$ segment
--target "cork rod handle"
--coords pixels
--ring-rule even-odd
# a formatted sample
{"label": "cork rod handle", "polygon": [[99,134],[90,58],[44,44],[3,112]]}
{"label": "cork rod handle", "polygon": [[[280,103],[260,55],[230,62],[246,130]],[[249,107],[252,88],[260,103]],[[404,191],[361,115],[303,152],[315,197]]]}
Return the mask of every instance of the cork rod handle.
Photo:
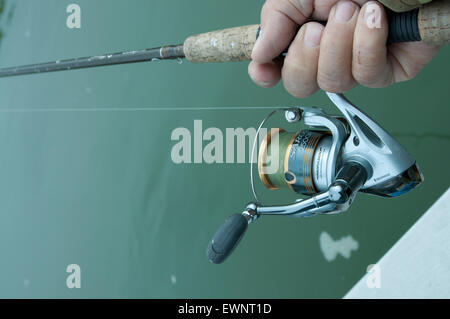
{"label": "cork rod handle", "polygon": [[256,41],[259,25],[249,25],[210,32],[192,36],[186,39],[184,43],[184,52],[187,59],[191,62],[223,62],[246,61],[251,59],[252,50]]}
{"label": "cork rod handle", "polygon": [[421,38],[426,43],[434,45],[450,44],[450,0],[438,0],[426,5],[419,9],[418,20],[418,25]]}

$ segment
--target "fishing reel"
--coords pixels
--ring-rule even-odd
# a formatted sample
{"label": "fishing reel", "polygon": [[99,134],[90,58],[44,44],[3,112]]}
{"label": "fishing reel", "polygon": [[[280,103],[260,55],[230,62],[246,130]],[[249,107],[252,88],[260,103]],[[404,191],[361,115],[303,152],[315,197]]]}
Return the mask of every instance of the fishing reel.
{"label": "fishing reel", "polygon": [[[351,205],[358,191],[385,197],[397,197],[413,189],[423,181],[423,177],[414,159],[396,140],[369,117],[350,102],[342,94],[326,93],[344,117],[332,116],[324,113],[321,109],[312,107],[298,107],[284,110],[287,122],[292,123],[303,121],[309,128],[292,134],[281,129],[271,129],[261,143],[258,156],[258,171],[261,182],[269,189],[289,188],[298,194],[309,195],[307,199],[300,199],[291,204],[276,206],[265,206],[260,203],[254,187],[253,160],[251,161],[250,178],[255,202],[248,204],[242,214],[235,214],[229,217],[216,233],[207,248],[207,257],[213,263],[221,263],[230,255],[241,239],[248,225],[263,215],[277,215],[295,217],[309,217],[317,215],[334,214],[346,211]],[[252,150],[252,160],[256,148],[257,140],[262,127],[277,109],[264,118],[257,131]]]}

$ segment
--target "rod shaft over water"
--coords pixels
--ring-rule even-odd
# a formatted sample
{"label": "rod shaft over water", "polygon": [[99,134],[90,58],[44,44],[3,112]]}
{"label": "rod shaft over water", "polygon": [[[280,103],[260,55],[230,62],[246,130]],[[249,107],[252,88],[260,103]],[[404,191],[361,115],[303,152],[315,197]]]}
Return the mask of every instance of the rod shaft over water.
{"label": "rod shaft over water", "polygon": [[183,45],[175,45],[173,46],[165,46],[156,48],[133,51],[127,51],[110,54],[63,60],[59,60],[51,62],[12,67],[0,69],[0,77],[6,77],[30,74],[51,72],[87,68],[102,66],[150,61],[170,59],[176,59],[185,57],[183,49]]}

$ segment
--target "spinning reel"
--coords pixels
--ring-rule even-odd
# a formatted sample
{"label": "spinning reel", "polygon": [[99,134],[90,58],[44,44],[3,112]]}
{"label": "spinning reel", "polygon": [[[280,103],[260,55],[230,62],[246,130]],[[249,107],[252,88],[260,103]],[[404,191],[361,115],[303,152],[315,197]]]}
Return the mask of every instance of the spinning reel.
{"label": "spinning reel", "polygon": [[[230,255],[241,239],[248,225],[263,215],[278,215],[296,217],[308,217],[316,215],[339,213],[349,209],[358,191],[385,197],[395,197],[404,194],[417,186],[423,181],[423,177],[414,159],[396,140],[369,117],[350,102],[342,94],[326,93],[344,117],[330,116],[318,108],[308,107],[298,107],[285,110],[286,120],[290,123],[303,121],[310,128],[294,133],[287,132],[282,129],[272,129],[261,143],[258,158],[258,169],[260,180],[269,189],[289,188],[300,194],[309,195],[308,199],[300,199],[289,205],[267,206],[261,205],[255,190],[253,176],[253,161],[251,161],[251,183],[255,202],[248,204],[243,213],[230,216],[218,230],[209,244],[207,251],[208,259],[213,263],[221,263]],[[252,158],[256,148],[256,140],[262,127],[276,111],[272,111],[262,122],[258,129],[253,146]]]}

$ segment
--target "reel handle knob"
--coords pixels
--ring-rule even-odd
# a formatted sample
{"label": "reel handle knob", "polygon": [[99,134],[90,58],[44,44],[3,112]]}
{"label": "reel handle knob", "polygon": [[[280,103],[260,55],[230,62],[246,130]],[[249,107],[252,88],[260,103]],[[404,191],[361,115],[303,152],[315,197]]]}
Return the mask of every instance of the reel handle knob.
{"label": "reel handle knob", "polygon": [[248,226],[248,219],[244,215],[240,214],[234,214],[228,217],[215,234],[212,239],[208,246],[207,251],[207,256],[210,262],[217,264],[221,263],[231,254],[242,238]]}

